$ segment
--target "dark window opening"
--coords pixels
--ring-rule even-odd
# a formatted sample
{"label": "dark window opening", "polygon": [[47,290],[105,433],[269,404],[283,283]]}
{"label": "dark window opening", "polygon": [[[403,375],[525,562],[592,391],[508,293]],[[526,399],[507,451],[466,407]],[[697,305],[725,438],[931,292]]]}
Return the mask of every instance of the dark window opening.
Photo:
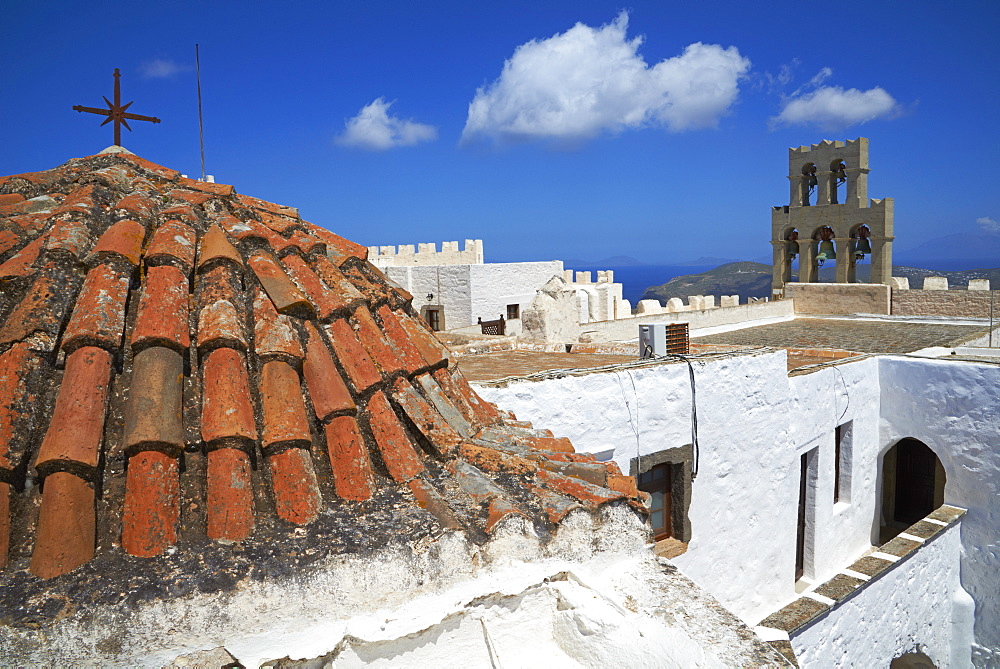
{"label": "dark window opening", "polygon": [[805,556],[805,542],[806,520],[808,463],[808,454],[803,454],[800,459],[800,478],[797,525],[795,568],[795,579],[796,581],[802,578],[804,574]]}
{"label": "dark window opening", "polygon": [[943,504],[946,479],[944,468],[935,453],[926,444],[916,439],[905,437],[887,451],[882,461],[883,491],[880,536],[880,543],[890,540],[912,524],[922,519]]}
{"label": "dark window opening", "polygon": [[508,304],[506,310],[507,308],[507,320],[513,320],[519,318],[519,304]]}
{"label": "dark window opening", "polygon": [[433,331],[440,331],[443,327],[443,307],[432,307],[428,306],[423,308],[423,316],[429,328]]}
{"label": "dark window opening", "polygon": [[663,463],[655,466],[648,471],[640,474],[638,482],[639,489],[651,494],[650,515],[650,521],[656,541],[672,535],[672,528],[671,515],[672,507],[671,484],[671,464]]}
{"label": "dark window opening", "polygon": [[851,501],[852,475],[852,441],[853,423],[850,421],[836,427],[835,431],[834,478],[834,494],[833,503],[843,502],[847,503]]}

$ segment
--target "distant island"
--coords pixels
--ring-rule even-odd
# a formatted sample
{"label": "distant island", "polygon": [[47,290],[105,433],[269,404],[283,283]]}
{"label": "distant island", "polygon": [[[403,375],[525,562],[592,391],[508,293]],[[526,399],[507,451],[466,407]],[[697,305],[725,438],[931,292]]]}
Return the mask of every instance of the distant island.
{"label": "distant island", "polygon": [[[657,299],[662,305],[671,298],[685,299],[692,295],[739,295],[743,303],[750,297],[758,298],[771,296],[772,265],[749,261],[739,261],[727,263],[703,272],[674,277],[664,284],[647,287],[643,293],[641,299]],[[893,267],[893,276],[908,277],[911,288],[921,288],[925,276],[942,276],[947,278],[951,287],[967,286],[970,279],[989,278],[994,289],[1000,288],[1000,268],[988,268],[951,271],[934,270],[898,265]],[[819,277],[821,281],[833,281],[836,266],[820,267]],[[864,281],[869,277],[870,265],[858,265],[858,279]]]}

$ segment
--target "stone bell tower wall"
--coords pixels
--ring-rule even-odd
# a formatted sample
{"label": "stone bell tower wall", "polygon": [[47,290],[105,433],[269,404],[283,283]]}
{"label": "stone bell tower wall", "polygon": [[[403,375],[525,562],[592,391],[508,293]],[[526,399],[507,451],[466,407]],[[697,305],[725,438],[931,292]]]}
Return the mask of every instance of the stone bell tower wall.
{"label": "stone bell tower wall", "polygon": [[[832,230],[837,259],[836,283],[854,283],[856,272],[855,244],[860,226],[867,226],[869,232],[871,271],[871,283],[889,285],[892,273],[892,242],[894,238],[894,202],[892,198],[868,199],[868,140],[864,137],[845,142],[825,140],[818,144],[789,149],[790,203],[772,208],[771,239],[773,250],[773,291],[778,296],[792,277],[791,257],[795,250],[787,239],[792,229],[798,232],[798,278],[801,283],[817,282],[817,260],[820,230],[827,226]],[[816,186],[810,194],[810,184],[814,178]]]}

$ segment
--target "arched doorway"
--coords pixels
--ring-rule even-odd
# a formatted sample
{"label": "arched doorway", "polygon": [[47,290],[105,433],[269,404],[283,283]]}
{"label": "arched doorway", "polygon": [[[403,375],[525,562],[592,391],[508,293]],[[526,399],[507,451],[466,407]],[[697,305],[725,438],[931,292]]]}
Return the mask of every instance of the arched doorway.
{"label": "arched doorway", "polygon": [[946,477],[943,466],[935,453],[924,442],[911,438],[904,438],[892,446],[884,455],[882,471],[883,481],[881,536],[879,541],[884,543],[943,504]]}
{"label": "arched doorway", "polygon": [[890,669],[937,669],[937,665],[935,665],[932,659],[923,653],[919,652],[910,652],[891,660]]}

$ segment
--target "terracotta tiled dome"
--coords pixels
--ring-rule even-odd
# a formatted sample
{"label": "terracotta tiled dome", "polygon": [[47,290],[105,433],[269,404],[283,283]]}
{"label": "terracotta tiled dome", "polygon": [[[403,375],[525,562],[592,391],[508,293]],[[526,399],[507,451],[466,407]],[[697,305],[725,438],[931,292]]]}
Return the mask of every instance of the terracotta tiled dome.
{"label": "terracotta tiled dome", "polygon": [[0,566],[50,579],[106,555],[157,557],[185,544],[257,542],[311,528],[326,513],[345,531],[353,519],[366,529],[391,526],[395,517],[484,537],[512,513],[525,517],[541,530],[559,522],[570,510],[624,499],[639,507],[634,482],[611,464],[575,452],[570,442],[518,421],[478,397],[410,306],[410,297],[366,260],[366,249],[299,218],[297,210],[236,193],[232,186],[198,182],[119,149],[68,162],[50,171],[0,177]]}

